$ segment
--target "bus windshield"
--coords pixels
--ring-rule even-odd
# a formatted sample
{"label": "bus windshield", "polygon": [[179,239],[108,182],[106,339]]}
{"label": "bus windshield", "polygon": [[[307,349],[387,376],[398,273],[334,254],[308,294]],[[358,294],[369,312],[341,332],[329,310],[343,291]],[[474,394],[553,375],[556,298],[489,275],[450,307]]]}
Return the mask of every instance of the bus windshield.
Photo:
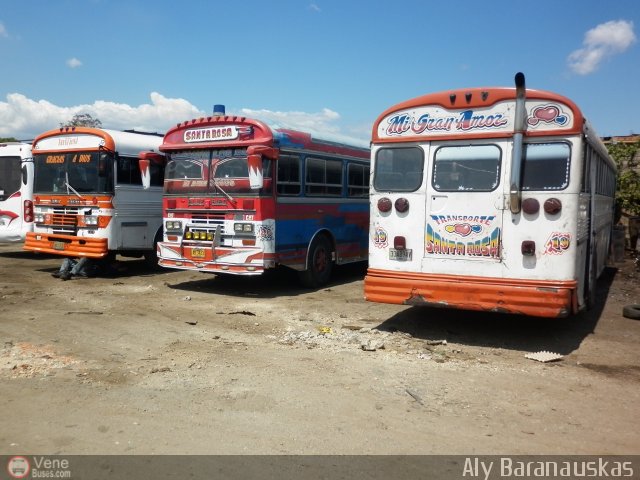
{"label": "bus windshield", "polygon": [[35,176],[34,181],[34,193],[75,193],[79,194],[86,193],[113,193],[113,158],[111,154],[103,152],[77,152],[69,153],[55,152],[57,153],[40,154],[34,155]]}
{"label": "bus windshield", "polygon": [[271,167],[269,159],[263,159],[264,188],[257,190],[251,189],[249,183],[249,173],[246,148],[239,149],[216,149],[176,152],[169,155],[165,172],[164,191],[169,194],[204,194],[228,196],[256,196],[271,193]]}
{"label": "bus windshield", "polygon": [[4,157],[0,157],[0,201],[6,200],[11,195],[20,189],[21,169],[21,159],[17,156],[6,156]]}

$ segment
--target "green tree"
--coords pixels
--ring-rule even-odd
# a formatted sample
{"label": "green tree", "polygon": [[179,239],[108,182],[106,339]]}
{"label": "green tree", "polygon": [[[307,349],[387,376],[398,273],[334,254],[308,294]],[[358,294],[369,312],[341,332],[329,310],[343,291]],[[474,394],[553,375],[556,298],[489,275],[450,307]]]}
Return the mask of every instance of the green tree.
{"label": "green tree", "polygon": [[608,150],[615,162],[618,168],[617,189],[616,195],[618,207],[623,212],[630,215],[640,215],[640,174],[638,153],[640,149],[640,141],[633,143],[613,143],[608,145]]}
{"label": "green tree", "polygon": [[18,140],[16,138],[12,137],[3,137],[5,138],[0,138],[0,143],[7,142],[17,142]]}
{"label": "green tree", "polygon": [[60,124],[61,127],[76,127],[80,126],[85,127],[101,128],[102,124],[100,120],[96,118],[93,118],[90,114],[86,113],[78,113],[80,114],[75,114],[71,120],[65,123]]}

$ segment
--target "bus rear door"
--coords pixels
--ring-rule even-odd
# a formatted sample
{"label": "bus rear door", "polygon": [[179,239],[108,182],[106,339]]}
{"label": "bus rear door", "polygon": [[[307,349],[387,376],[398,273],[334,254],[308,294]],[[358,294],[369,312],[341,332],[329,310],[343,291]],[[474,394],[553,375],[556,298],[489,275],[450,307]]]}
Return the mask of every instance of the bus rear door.
{"label": "bus rear door", "polygon": [[471,269],[468,261],[482,262],[482,275],[501,277],[503,215],[505,210],[501,181],[503,159],[508,146],[505,142],[485,142],[472,144],[456,142],[434,143],[430,144],[429,178],[426,189],[426,224],[424,232],[424,254],[422,262],[422,272],[429,273],[469,274]]}

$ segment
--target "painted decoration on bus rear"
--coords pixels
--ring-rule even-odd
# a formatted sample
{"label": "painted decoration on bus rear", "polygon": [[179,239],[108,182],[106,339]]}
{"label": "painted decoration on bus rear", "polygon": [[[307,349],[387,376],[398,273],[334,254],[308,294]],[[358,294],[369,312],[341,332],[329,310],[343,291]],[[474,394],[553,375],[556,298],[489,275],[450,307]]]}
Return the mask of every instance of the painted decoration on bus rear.
{"label": "painted decoration on bus rear", "polygon": [[430,220],[427,224],[425,238],[425,254],[430,255],[449,255],[463,257],[477,257],[500,258],[500,228],[497,224],[495,215],[430,215]]}
{"label": "painted decoration on bus rear", "polygon": [[[493,132],[497,133],[512,132],[514,127],[515,102],[501,102],[488,108],[472,108],[461,110],[449,110],[436,106],[429,106],[395,112],[391,114],[381,121],[378,126],[378,134],[380,138],[392,138],[416,136],[424,137],[457,134],[467,134],[477,132]],[[574,119],[570,109],[562,104],[536,101],[528,101],[527,106],[527,129],[531,131],[542,130],[554,130],[572,128]]]}

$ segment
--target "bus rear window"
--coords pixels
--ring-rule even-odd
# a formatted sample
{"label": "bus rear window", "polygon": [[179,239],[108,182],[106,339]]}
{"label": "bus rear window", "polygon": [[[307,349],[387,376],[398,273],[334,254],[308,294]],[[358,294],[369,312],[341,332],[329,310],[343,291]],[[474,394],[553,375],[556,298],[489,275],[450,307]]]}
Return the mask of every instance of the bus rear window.
{"label": "bus rear window", "polygon": [[437,150],[434,157],[434,167],[432,183],[435,190],[440,191],[492,191],[498,186],[500,177],[501,151],[496,145],[469,145],[465,146],[452,146],[442,147]]}
{"label": "bus rear window", "polygon": [[422,184],[424,160],[423,149],[416,147],[405,147],[401,148],[382,148],[376,153],[373,186],[377,191],[388,191],[411,192],[417,190]]}
{"label": "bus rear window", "polygon": [[21,160],[19,156],[11,157],[0,157],[0,201],[4,200],[17,191],[20,190],[21,168]]}
{"label": "bus rear window", "polygon": [[546,144],[529,144],[525,145],[522,177],[522,190],[526,191],[535,190],[561,190],[566,188],[569,183],[570,149],[569,145],[565,143],[548,143]]}

